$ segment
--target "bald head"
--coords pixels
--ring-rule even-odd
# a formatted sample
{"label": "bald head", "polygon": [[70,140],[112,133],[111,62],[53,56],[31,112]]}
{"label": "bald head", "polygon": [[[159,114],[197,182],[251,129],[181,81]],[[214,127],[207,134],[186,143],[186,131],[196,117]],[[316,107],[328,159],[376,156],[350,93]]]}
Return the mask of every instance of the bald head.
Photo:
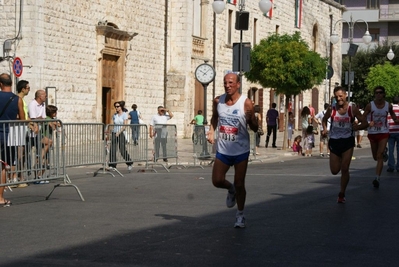
{"label": "bald head", "polygon": [[236,82],[240,82],[240,78],[239,75],[238,75],[235,73],[229,73],[225,75],[225,79],[226,78],[230,77],[228,78],[234,77]]}
{"label": "bald head", "polygon": [[43,90],[40,89],[36,91],[35,94],[35,100],[40,104],[44,103],[46,100],[46,92]]}
{"label": "bald head", "polygon": [[3,89],[3,85],[5,87],[11,87],[12,85],[12,80],[10,75],[6,73],[2,73],[0,76],[0,87],[1,85]]}

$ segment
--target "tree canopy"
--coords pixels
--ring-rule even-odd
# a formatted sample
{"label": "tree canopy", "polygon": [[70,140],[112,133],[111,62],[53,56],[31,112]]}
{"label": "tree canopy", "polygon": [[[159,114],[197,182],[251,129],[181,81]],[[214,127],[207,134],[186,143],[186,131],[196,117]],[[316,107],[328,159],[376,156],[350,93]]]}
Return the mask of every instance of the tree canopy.
{"label": "tree canopy", "polygon": [[[361,106],[365,106],[374,96],[369,92],[375,87],[368,88],[365,82],[369,73],[371,67],[381,64],[384,64],[384,62],[389,62],[386,56],[391,46],[396,56],[391,62],[394,66],[395,65],[399,64],[399,47],[394,44],[389,45],[388,42],[385,42],[381,45],[379,45],[372,49],[364,50],[358,50],[355,56],[352,57],[351,69],[354,73],[354,83],[351,87],[352,94],[351,100],[352,100]],[[348,71],[349,67],[349,62],[348,57],[344,57],[342,63],[342,79],[341,83],[343,86],[347,86],[345,83],[345,71]]]}
{"label": "tree canopy", "polygon": [[383,86],[385,89],[387,99],[391,99],[395,96],[399,96],[399,90],[398,86],[399,82],[399,66],[393,66],[390,62],[386,62],[382,65],[378,65],[371,67],[367,77],[365,81],[368,90],[372,93],[374,88],[377,86]]}
{"label": "tree canopy", "polygon": [[304,90],[310,89],[316,84],[320,84],[325,77],[326,73],[326,59],[324,59],[316,52],[309,50],[309,46],[301,37],[299,31],[292,35],[284,34],[285,35],[274,34],[265,39],[262,39],[258,45],[255,45],[251,52],[251,67],[250,71],[245,73],[246,78],[250,81],[259,83],[264,87],[269,87],[275,89],[277,93],[281,93],[288,96],[300,94]]}

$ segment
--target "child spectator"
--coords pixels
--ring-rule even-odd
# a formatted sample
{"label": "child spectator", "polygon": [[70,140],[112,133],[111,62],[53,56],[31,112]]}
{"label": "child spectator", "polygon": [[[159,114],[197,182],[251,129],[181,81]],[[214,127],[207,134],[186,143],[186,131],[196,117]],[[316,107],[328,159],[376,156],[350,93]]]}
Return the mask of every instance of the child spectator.
{"label": "child spectator", "polygon": [[293,151],[298,153],[298,155],[304,155],[302,151],[302,148],[300,144],[302,140],[302,139],[301,135],[299,135],[295,137],[292,147]]}
{"label": "child spectator", "polygon": [[311,157],[312,155],[312,149],[314,146],[315,139],[314,138],[313,127],[308,127],[306,131],[305,142],[304,141],[305,152],[306,156]]}

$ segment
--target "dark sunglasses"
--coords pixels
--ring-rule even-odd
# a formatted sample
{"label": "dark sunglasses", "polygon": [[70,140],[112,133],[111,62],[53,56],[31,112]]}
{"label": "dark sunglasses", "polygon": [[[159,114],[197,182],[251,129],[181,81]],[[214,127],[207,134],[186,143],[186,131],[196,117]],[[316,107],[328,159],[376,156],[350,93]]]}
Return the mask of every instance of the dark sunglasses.
{"label": "dark sunglasses", "polygon": [[121,107],[119,106],[113,106],[116,108]]}
{"label": "dark sunglasses", "polygon": [[384,92],[382,91],[376,91],[375,94],[384,94]]}

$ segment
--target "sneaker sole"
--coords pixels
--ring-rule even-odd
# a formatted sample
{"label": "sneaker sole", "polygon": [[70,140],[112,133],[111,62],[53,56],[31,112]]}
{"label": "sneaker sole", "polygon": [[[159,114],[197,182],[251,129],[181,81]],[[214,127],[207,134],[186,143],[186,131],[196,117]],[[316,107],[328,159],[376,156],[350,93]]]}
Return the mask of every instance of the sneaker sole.
{"label": "sneaker sole", "polygon": [[242,225],[236,224],[235,223],[234,228],[245,228],[246,226],[247,225]]}

